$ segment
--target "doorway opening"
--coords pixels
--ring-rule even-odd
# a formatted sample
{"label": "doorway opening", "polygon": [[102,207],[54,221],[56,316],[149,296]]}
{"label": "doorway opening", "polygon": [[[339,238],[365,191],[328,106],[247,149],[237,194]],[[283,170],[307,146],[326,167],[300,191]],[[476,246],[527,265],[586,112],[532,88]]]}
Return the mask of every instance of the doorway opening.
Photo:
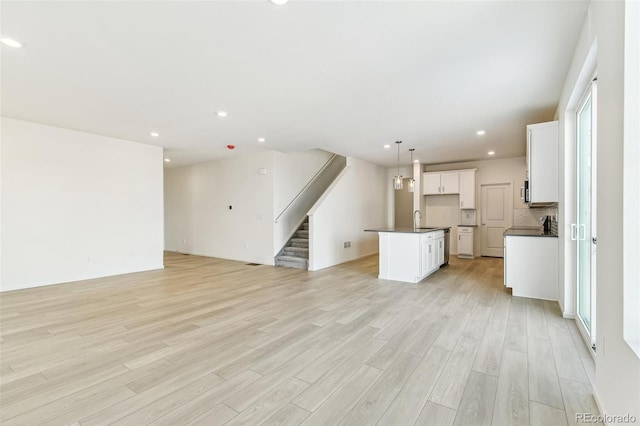
{"label": "doorway opening", "polygon": [[414,194],[408,191],[410,178],[403,178],[403,188],[399,190],[394,190],[395,198],[395,228],[413,228],[413,208],[414,202],[413,200]]}

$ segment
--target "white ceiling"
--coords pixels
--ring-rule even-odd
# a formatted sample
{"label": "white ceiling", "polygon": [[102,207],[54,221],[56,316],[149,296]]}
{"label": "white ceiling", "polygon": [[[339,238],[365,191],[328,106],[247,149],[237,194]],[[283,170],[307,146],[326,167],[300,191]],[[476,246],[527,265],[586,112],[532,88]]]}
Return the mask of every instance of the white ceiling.
{"label": "white ceiling", "polygon": [[[1,32],[27,44],[23,49],[1,48],[2,115],[165,147],[172,166],[269,149],[284,151],[319,148],[390,167],[396,163],[395,140],[402,140],[402,164],[409,164],[409,147],[424,164],[488,158],[487,150],[496,150],[495,158],[525,155],[525,124],[552,119],[588,4],[582,1],[365,2],[292,0],[284,7],[263,0],[214,2],[2,2]],[[229,111],[228,118],[217,118],[216,110]],[[486,136],[476,136],[477,129],[486,129]],[[159,139],[148,136],[151,130],[160,133]],[[233,152],[226,150],[226,144],[237,145]],[[266,143],[259,144],[257,137],[266,137]],[[390,142],[391,150],[381,148]]]}

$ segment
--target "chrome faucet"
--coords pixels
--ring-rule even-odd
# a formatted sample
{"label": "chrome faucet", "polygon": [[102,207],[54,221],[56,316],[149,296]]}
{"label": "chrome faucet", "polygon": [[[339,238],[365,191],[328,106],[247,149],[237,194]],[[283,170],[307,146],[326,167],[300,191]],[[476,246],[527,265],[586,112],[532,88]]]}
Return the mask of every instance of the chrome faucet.
{"label": "chrome faucet", "polygon": [[416,212],[418,215],[420,220],[421,218],[422,220],[422,215],[420,211],[419,210],[415,210],[413,214],[414,220],[414,229],[418,228],[419,223],[417,223],[416,218]]}

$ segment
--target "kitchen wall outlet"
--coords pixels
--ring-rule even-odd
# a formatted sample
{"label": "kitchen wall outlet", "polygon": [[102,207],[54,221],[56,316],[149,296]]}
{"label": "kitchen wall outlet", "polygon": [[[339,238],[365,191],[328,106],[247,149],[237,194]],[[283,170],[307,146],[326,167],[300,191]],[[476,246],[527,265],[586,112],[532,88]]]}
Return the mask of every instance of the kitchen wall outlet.
{"label": "kitchen wall outlet", "polygon": [[344,248],[350,248],[351,246],[351,241],[345,241],[343,245]]}
{"label": "kitchen wall outlet", "polygon": [[248,249],[248,243],[244,243],[244,249]]}
{"label": "kitchen wall outlet", "polygon": [[258,174],[261,175],[266,175],[267,173],[267,169],[265,168],[259,168],[258,170]]}
{"label": "kitchen wall outlet", "polygon": [[261,214],[256,214],[256,220],[263,220],[263,215]]}
{"label": "kitchen wall outlet", "polygon": [[187,239],[185,238],[183,238],[183,244],[186,244],[187,243]]}

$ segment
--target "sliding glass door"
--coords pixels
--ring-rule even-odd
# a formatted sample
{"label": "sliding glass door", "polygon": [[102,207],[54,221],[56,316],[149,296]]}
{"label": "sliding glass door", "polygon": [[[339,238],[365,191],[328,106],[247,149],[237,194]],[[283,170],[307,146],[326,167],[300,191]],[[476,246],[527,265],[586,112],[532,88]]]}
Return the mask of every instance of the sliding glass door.
{"label": "sliding glass door", "polygon": [[577,129],[576,151],[577,155],[577,221],[572,227],[572,237],[577,243],[577,313],[581,330],[589,342],[593,349],[595,349],[595,305],[596,301],[595,284],[595,253],[596,243],[595,211],[596,136],[596,81],[595,78],[578,108],[576,117]]}

